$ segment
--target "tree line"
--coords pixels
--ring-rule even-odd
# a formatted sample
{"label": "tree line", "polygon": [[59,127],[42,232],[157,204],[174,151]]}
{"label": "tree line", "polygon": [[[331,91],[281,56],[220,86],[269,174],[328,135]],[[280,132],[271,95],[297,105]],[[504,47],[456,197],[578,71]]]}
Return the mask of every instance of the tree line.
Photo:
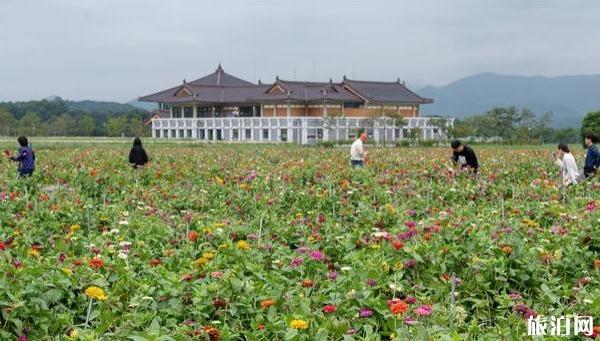
{"label": "tree line", "polygon": [[6,102],[0,103],[0,135],[5,136],[25,135],[30,136],[148,136],[150,132],[149,127],[145,126],[144,122],[150,115],[147,111],[124,105],[89,101],[84,106],[77,102],[69,102],[58,98],[53,100],[30,101],[24,102]]}
{"label": "tree line", "polygon": [[[456,120],[454,126],[449,132],[453,137],[462,138],[482,138],[493,139],[499,142],[525,144],[537,144],[561,142],[566,143],[576,143],[580,142],[584,133],[590,130],[590,123],[597,121],[596,115],[600,118],[600,111],[588,113],[581,129],[571,127],[565,128],[555,128],[551,127],[553,113],[548,112],[538,115],[526,108],[520,110],[515,107],[494,107],[483,114],[470,116],[460,120]],[[598,128],[591,128],[593,130]]]}

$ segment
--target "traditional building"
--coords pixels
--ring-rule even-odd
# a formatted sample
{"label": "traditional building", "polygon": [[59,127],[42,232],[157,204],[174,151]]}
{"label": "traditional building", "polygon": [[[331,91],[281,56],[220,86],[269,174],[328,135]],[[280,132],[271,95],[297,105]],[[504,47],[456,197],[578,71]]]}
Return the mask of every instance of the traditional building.
{"label": "traditional building", "polygon": [[[330,140],[345,140],[355,137],[358,129],[365,128],[371,137],[379,141],[395,141],[406,137],[410,132],[418,129],[424,139],[442,138],[443,130],[439,123],[431,124],[430,119],[419,117],[420,104],[433,103],[431,99],[421,97],[407,88],[399,79],[394,82],[378,82],[351,80],[344,77],[341,83],[288,81],[277,78],[273,84],[254,84],[226,73],[220,65],[213,73],[201,78],[157,93],[142,97],[139,101],[156,102],[160,107],[151,120],[153,138],[191,138],[216,141],[293,142],[304,144]],[[452,120],[448,119],[442,123],[447,126],[452,124]]]}

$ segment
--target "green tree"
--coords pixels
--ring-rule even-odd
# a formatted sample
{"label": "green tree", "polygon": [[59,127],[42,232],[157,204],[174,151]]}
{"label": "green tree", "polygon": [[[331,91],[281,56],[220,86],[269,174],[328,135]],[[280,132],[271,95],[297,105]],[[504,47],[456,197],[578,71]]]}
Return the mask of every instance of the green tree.
{"label": "green tree", "polygon": [[68,136],[73,134],[76,128],[76,121],[70,114],[65,113],[57,117],[53,117],[47,124],[50,131],[51,135],[58,136]]}
{"label": "green tree", "polygon": [[148,135],[148,131],[149,129],[145,126],[143,121],[140,117],[136,116],[134,116],[130,118],[126,128],[126,134],[133,137],[134,136],[139,137],[146,136]]}
{"label": "green tree", "polygon": [[19,122],[19,134],[29,136],[39,136],[44,135],[45,131],[45,127],[42,122],[41,118],[35,112],[29,112],[23,116]]}
{"label": "green tree", "polygon": [[600,110],[587,113],[582,122],[581,135],[583,139],[586,134],[591,133],[600,134]]}
{"label": "green tree", "polygon": [[82,135],[83,136],[91,136],[94,132],[96,124],[96,123],[93,117],[89,115],[85,115],[81,117],[80,118],[78,122],[78,129],[77,133]]}
{"label": "green tree", "polygon": [[17,121],[13,115],[13,114],[8,111],[4,109],[0,108],[0,135],[6,136],[10,136],[15,134],[17,130]]}
{"label": "green tree", "polygon": [[448,119],[443,117],[432,117],[429,121],[430,124],[438,130],[437,136],[437,142],[438,146],[440,145],[442,138],[447,138],[449,134],[450,130],[450,128],[448,125]]}
{"label": "green tree", "polygon": [[119,116],[121,117],[112,117],[107,120],[106,125],[106,134],[109,136],[121,136],[125,134],[128,123],[127,117],[123,116]]}

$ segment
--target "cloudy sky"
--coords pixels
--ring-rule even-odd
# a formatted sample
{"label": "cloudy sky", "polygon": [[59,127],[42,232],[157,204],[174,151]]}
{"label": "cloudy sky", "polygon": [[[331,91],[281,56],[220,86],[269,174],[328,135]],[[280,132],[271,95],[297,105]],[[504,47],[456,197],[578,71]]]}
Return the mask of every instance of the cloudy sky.
{"label": "cloudy sky", "polygon": [[373,80],[394,80],[398,77],[417,87],[424,85],[442,85],[460,78],[482,72],[527,75],[545,75],[600,74],[600,1],[470,0],[359,1],[265,0],[211,1],[195,0],[0,0],[0,101],[38,99],[53,95],[75,100],[86,99],[125,101],[181,83],[183,79],[192,80],[213,71],[220,61],[227,72],[248,80],[271,82],[276,75],[286,79],[311,80],[339,80],[344,76]]}

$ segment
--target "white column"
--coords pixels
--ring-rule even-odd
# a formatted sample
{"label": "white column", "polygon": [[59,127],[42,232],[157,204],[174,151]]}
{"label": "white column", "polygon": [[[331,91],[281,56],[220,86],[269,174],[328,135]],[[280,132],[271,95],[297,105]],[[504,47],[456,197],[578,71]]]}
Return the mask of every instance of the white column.
{"label": "white column", "polygon": [[[156,138],[156,128],[152,127],[152,138]],[[153,124],[154,126],[154,123]]]}

